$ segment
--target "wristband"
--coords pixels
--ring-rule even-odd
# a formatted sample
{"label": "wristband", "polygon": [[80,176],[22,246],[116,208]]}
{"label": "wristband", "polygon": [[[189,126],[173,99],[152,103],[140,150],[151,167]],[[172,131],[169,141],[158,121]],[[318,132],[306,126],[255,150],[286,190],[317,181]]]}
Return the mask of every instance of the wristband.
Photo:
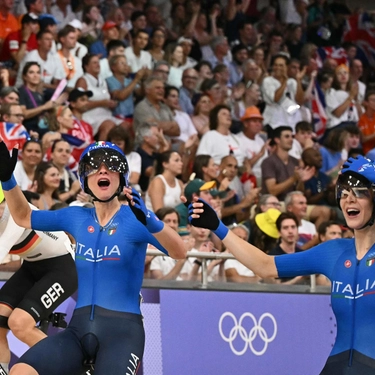
{"label": "wristband", "polygon": [[22,39],[21,44],[26,44],[28,42],[24,40],[23,41]]}
{"label": "wristband", "polygon": [[161,231],[164,227],[164,223],[161,221],[159,219],[152,211],[148,210],[146,217],[146,226],[150,233],[157,233]]}
{"label": "wristband", "polygon": [[195,259],[193,263],[199,265],[197,266],[202,266],[202,262],[197,259]]}
{"label": "wristband", "polygon": [[4,191],[8,191],[12,189],[16,186],[17,186],[17,183],[15,178],[13,174],[12,177],[7,181],[1,183],[2,188]]}
{"label": "wristband", "polygon": [[227,236],[229,229],[220,221],[217,229],[213,231],[218,237],[221,241],[222,240]]}

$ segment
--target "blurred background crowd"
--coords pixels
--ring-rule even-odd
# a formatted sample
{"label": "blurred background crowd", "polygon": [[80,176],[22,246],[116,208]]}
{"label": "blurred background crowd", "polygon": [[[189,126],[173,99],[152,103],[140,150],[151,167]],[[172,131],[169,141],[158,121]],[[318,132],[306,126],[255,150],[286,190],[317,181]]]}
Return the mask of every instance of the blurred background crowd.
{"label": "blurred background crowd", "polygon": [[[148,208],[183,236],[187,250],[221,252],[225,250],[219,240],[207,230],[192,227],[187,220],[187,209],[179,199],[183,194],[190,200],[197,195],[210,203],[225,223],[239,236],[270,254],[278,255],[307,250],[318,243],[342,236],[352,237],[337,206],[334,185],[342,164],[348,157],[360,154],[375,158],[375,30],[373,14],[369,9],[349,7],[345,0],[114,0],[0,0],[0,135],[10,148],[19,143],[21,151],[15,174],[18,183],[29,199],[40,209],[59,209],[69,205],[94,206],[82,189],[76,175],[79,158],[85,147],[95,141],[108,140],[118,145],[126,154],[130,169],[129,183],[142,194]],[[200,279],[201,261],[198,257],[176,261],[160,256],[146,258],[145,276],[150,278],[196,280]],[[245,282],[301,283],[304,278],[289,280],[262,280],[234,260],[213,260],[208,265],[209,279]],[[324,285],[328,281],[322,276],[317,281]],[[17,265],[18,260],[10,257],[6,260]]]}

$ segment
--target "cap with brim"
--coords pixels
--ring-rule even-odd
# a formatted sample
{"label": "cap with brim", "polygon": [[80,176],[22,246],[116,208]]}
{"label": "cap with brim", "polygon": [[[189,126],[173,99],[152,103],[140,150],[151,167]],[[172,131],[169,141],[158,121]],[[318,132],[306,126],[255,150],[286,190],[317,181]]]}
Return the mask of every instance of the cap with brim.
{"label": "cap with brim", "polygon": [[82,30],[82,28],[83,26],[81,21],[77,19],[75,19],[70,22],[67,24],[77,29]]}
{"label": "cap with brim", "polygon": [[118,26],[117,25],[115,22],[111,21],[107,21],[103,24],[102,29],[102,31],[108,30],[113,28]]}
{"label": "cap with brim", "polygon": [[22,17],[21,24],[34,23],[38,23],[38,16],[33,13],[27,13]]}
{"label": "cap with brim", "polygon": [[190,234],[190,233],[187,228],[186,226],[182,226],[177,228],[179,229],[177,230],[179,235],[182,236],[186,236]]}
{"label": "cap with brim", "polygon": [[85,90],[82,88],[79,87],[74,89],[69,93],[68,100],[69,102],[73,102],[77,100],[79,98],[86,95],[89,98],[93,96],[93,92],[89,90]]}
{"label": "cap with brim", "polygon": [[40,16],[39,17],[39,24],[44,26],[51,25],[55,25],[59,23],[54,16],[53,16],[49,14],[44,14]]}
{"label": "cap with brim", "polygon": [[258,214],[255,217],[255,221],[257,225],[261,230],[263,232],[270,237],[275,238],[275,239],[279,238],[279,232],[276,226],[276,222],[281,213],[278,209],[271,208],[266,211],[266,212]]}
{"label": "cap with brim", "polygon": [[185,195],[189,202],[192,198],[193,194],[197,194],[201,191],[209,190],[217,188],[216,187],[216,181],[212,181],[206,182],[200,179],[195,179],[191,181],[186,185],[184,192]]}
{"label": "cap with brim", "polygon": [[258,119],[262,120],[264,119],[259,110],[256,106],[251,106],[247,108],[246,109],[244,114],[241,118],[241,121],[244,121],[250,119]]}

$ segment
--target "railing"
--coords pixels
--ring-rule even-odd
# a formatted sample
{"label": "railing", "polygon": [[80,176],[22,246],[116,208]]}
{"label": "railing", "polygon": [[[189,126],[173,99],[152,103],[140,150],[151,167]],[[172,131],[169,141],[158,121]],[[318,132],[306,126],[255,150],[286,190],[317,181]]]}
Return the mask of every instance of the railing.
{"label": "railing", "polygon": [[[232,254],[226,253],[201,252],[194,251],[189,251],[186,255],[187,258],[194,257],[192,258],[197,258],[201,259],[202,263],[201,282],[200,288],[207,289],[208,283],[207,265],[207,261],[210,260],[225,259],[223,260],[232,259],[236,259]],[[310,276],[310,291],[313,292],[316,290],[316,274]],[[147,255],[154,256],[164,256],[165,254],[158,250],[147,250]]]}

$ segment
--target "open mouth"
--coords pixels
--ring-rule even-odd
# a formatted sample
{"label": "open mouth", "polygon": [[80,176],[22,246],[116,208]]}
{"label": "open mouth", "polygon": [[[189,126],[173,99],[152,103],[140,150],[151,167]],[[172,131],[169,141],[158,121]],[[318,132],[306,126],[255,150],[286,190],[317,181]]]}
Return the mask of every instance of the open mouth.
{"label": "open mouth", "polygon": [[100,179],[98,182],[98,186],[101,187],[108,187],[110,185],[110,181],[106,179]]}
{"label": "open mouth", "polygon": [[345,212],[347,212],[348,216],[352,217],[357,216],[360,212],[359,210],[353,209],[349,209]]}

